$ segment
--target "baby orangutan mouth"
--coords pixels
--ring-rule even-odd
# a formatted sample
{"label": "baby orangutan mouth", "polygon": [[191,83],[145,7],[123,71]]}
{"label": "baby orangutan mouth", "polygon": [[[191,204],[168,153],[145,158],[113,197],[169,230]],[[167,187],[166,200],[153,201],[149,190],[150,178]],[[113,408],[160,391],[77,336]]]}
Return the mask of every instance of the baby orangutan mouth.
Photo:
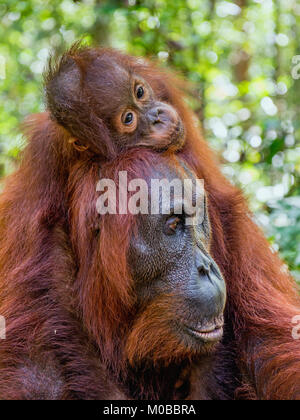
{"label": "baby orangutan mouth", "polygon": [[173,132],[170,137],[171,137],[171,144],[174,144],[172,145],[177,146],[177,149],[179,149],[184,145],[185,139],[185,131],[183,123],[182,122],[180,118]]}

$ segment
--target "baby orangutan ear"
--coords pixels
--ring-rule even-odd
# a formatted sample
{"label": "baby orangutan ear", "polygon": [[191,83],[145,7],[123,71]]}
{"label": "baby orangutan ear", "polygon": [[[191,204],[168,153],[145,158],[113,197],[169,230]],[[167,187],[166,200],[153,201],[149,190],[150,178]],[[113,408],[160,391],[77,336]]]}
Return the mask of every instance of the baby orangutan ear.
{"label": "baby orangutan ear", "polygon": [[73,145],[74,149],[80,152],[84,152],[84,151],[88,150],[89,147],[87,146],[83,146],[79,144],[77,139],[73,137],[71,137],[68,142]]}

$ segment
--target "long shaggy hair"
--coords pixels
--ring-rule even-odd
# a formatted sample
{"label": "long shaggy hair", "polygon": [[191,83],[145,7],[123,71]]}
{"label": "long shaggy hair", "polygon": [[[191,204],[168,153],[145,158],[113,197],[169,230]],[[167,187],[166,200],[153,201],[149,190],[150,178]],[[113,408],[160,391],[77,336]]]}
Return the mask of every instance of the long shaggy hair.
{"label": "long shaggy hair", "polygon": [[[0,314],[6,318],[6,340],[0,340],[0,398],[33,398],[38,388],[40,398],[44,393],[49,398],[119,398],[128,393],[120,372],[124,371],[124,352],[133,357],[139,353],[138,344],[129,339],[126,344],[121,340],[134,324],[135,309],[135,296],[127,260],[127,252],[130,238],[135,228],[134,216],[128,215],[107,215],[100,218],[96,212],[96,183],[100,176],[114,178],[119,170],[126,170],[133,176],[142,177],[147,165],[151,165],[152,159],[172,159],[141,150],[117,156],[107,137],[105,149],[110,151],[108,162],[103,157],[100,133],[90,120],[85,131],[80,131],[77,137],[90,148],[76,149],[70,140],[75,136],[50,119],[48,112],[29,117],[24,128],[28,141],[19,169],[7,180],[5,189],[0,198]],[[198,178],[204,179],[208,198],[213,240],[212,249],[213,256],[224,274],[228,292],[225,335],[222,344],[224,361],[227,371],[226,354],[232,361],[232,371],[220,374],[217,381],[226,388],[227,376],[233,376],[234,397],[246,399],[300,399],[300,345],[292,337],[292,318],[300,313],[298,292],[295,283],[254,222],[242,194],[224,178],[208,146],[201,136],[193,114],[186,107],[183,94],[174,77],[147,63],[127,58],[131,63],[133,70],[147,80],[157,93],[176,108],[184,122],[186,133],[186,144],[178,154],[195,172]],[[160,389],[170,388],[165,395],[173,397],[173,382],[160,384],[166,380],[162,377],[158,381],[155,394],[139,392],[145,397],[161,397]],[[145,389],[146,376],[134,379],[136,386]],[[81,66],[85,52],[73,49],[71,54],[81,56]],[[145,319],[134,325],[140,330],[149,320]],[[161,350],[160,343],[153,338],[157,351]],[[115,372],[113,379],[109,378],[108,372]],[[80,128],[80,114],[76,125]],[[194,398],[202,396],[194,392]]]}

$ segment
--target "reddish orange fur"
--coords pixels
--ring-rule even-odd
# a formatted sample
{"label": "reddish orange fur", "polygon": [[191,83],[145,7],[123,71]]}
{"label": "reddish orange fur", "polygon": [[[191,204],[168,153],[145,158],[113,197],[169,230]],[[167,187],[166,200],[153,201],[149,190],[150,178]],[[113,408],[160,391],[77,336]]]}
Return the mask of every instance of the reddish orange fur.
{"label": "reddish orange fur", "polygon": [[[53,395],[68,398],[100,398],[118,396],[122,385],[117,383],[117,376],[110,382],[105,372],[110,369],[115,372],[123,370],[124,345],[131,361],[153,351],[154,360],[161,348],[162,335],[167,334],[161,322],[161,336],[153,337],[153,343],[142,342],[142,328],[151,328],[151,321],[146,315],[137,321],[126,345],[119,339],[129,330],[134,318],[134,295],[127,263],[127,247],[134,224],[133,216],[105,216],[98,220],[95,205],[97,197],[95,186],[99,176],[99,161],[102,176],[114,177],[119,170],[127,169],[132,176],[142,177],[145,162],[152,162],[147,151],[133,152],[118,158],[112,154],[113,162],[103,163],[103,156],[97,158],[97,143],[92,150],[77,152],[69,141],[72,136],[49,119],[48,113],[44,113],[31,118],[26,126],[28,144],[19,170],[8,179],[6,188],[0,197],[0,315],[5,316],[7,324],[7,339],[0,341],[0,398],[30,398],[27,392],[28,381],[24,383],[24,366],[32,361],[42,368],[49,359],[55,365],[52,374],[61,369]],[[155,90],[165,89],[169,102],[175,106],[184,121],[186,132],[186,144],[179,154],[195,171],[198,177],[205,180],[213,237],[212,252],[225,277],[228,291],[225,344],[232,351],[240,373],[240,387],[236,391],[236,397],[251,399],[300,399],[300,345],[291,336],[292,318],[300,313],[298,292],[294,281],[285,271],[282,262],[271,250],[261,231],[254,224],[242,194],[224,178],[209,148],[199,133],[192,114],[184,104],[181,91],[175,88],[175,79],[152,66],[137,64],[132,59],[132,66],[151,83]],[[168,306],[163,301],[148,309],[152,317],[162,305],[168,315]],[[99,246],[94,232],[98,222],[100,230]],[[172,336],[165,352],[174,351]],[[135,340],[140,340],[141,348],[135,348]],[[62,377],[67,385],[60,387]]]}
{"label": "reddish orange fur", "polygon": [[167,366],[173,361],[177,362],[188,359],[192,360],[196,355],[195,350],[188,347],[185,342],[178,342],[178,338],[170,330],[170,322],[180,322],[180,316],[177,309],[183,306],[181,301],[170,295],[163,295],[148,306],[141,316],[137,318],[130,333],[126,343],[125,354],[132,366],[137,362],[145,360],[151,360],[155,365],[162,362]]}

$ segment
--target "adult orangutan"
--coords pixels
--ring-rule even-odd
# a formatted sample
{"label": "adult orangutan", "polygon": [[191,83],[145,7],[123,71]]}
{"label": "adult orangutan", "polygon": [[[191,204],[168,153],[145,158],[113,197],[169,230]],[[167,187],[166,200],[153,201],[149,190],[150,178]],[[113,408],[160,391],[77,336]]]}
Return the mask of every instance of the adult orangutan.
{"label": "adult orangutan", "polygon": [[[20,169],[11,178],[0,200],[0,314],[7,318],[7,339],[0,342],[0,397],[7,398],[53,397],[58,398],[192,398],[300,399],[300,350],[298,342],[291,337],[292,319],[299,314],[299,299],[295,284],[252,220],[242,194],[223,177],[199,131],[193,115],[185,106],[182,92],[176,88],[176,79],[148,63],[113,51],[77,47],[70,50],[56,66],[52,66],[46,79],[47,102],[50,112],[33,117],[26,125],[29,141]],[[224,337],[214,356],[187,342],[185,348],[170,339],[171,329],[165,332],[166,340],[158,339],[162,354],[149,345],[150,354],[145,353],[146,346],[141,338],[141,331],[150,331],[151,343],[157,344],[155,332],[161,333],[163,329],[155,328],[147,316],[147,309],[136,312],[135,307],[141,295],[151,304],[158,290],[147,285],[144,292],[128,280],[134,273],[130,258],[130,245],[133,232],[133,221],[128,215],[104,216],[98,220],[95,214],[95,186],[100,165],[102,176],[114,176],[122,168],[148,179],[160,159],[170,177],[175,153],[205,182],[212,233],[211,254],[223,273],[227,288]],[[157,302],[157,323],[169,322],[180,302],[172,305],[164,298]],[[127,154],[126,149],[138,146],[169,151],[168,157],[140,150]],[[220,328],[220,316],[211,316],[212,333]],[[151,266],[145,265],[145,278],[151,277]]]}
{"label": "adult orangutan", "polygon": [[[187,213],[185,197],[171,196],[170,210],[167,214],[162,208],[158,214],[98,216],[96,211],[97,193],[96,188],[99,164],[84,160],[70,171],[65,199],[69,215],[67,228],[63,219],[53,225],[39,214],[29,229],[34,229],[34,223],[38,223],[38,235],[26,236],[30,243],[15,243],[15,247],[22,246],[26,252],[18,269],[13,269],[1,283],[1,313],[6,317],[7,329],[6,340],[1,342],[0,387],[0,398],[52,398],[124,398],[171,399],[185,398],[191,393],[195,379],[201,379],[194,391],[198,398],[208,399],[227,396],[233,390],[219,382],[216,359],[214,351],[223,334],[223,313],[225,305],[225,283],[216,264],[210,255],[210,229],[206,206],[203,215]],[[135,150],[100,169],[103,177],[116,180],[120,171],[126,171],[129,180],[143,177],[150,184],[151,179],[178,179],[191,176],[191,172],[179,172],[176,162],[145,150]],[[163,202],[162,191],[156,202]]]}

